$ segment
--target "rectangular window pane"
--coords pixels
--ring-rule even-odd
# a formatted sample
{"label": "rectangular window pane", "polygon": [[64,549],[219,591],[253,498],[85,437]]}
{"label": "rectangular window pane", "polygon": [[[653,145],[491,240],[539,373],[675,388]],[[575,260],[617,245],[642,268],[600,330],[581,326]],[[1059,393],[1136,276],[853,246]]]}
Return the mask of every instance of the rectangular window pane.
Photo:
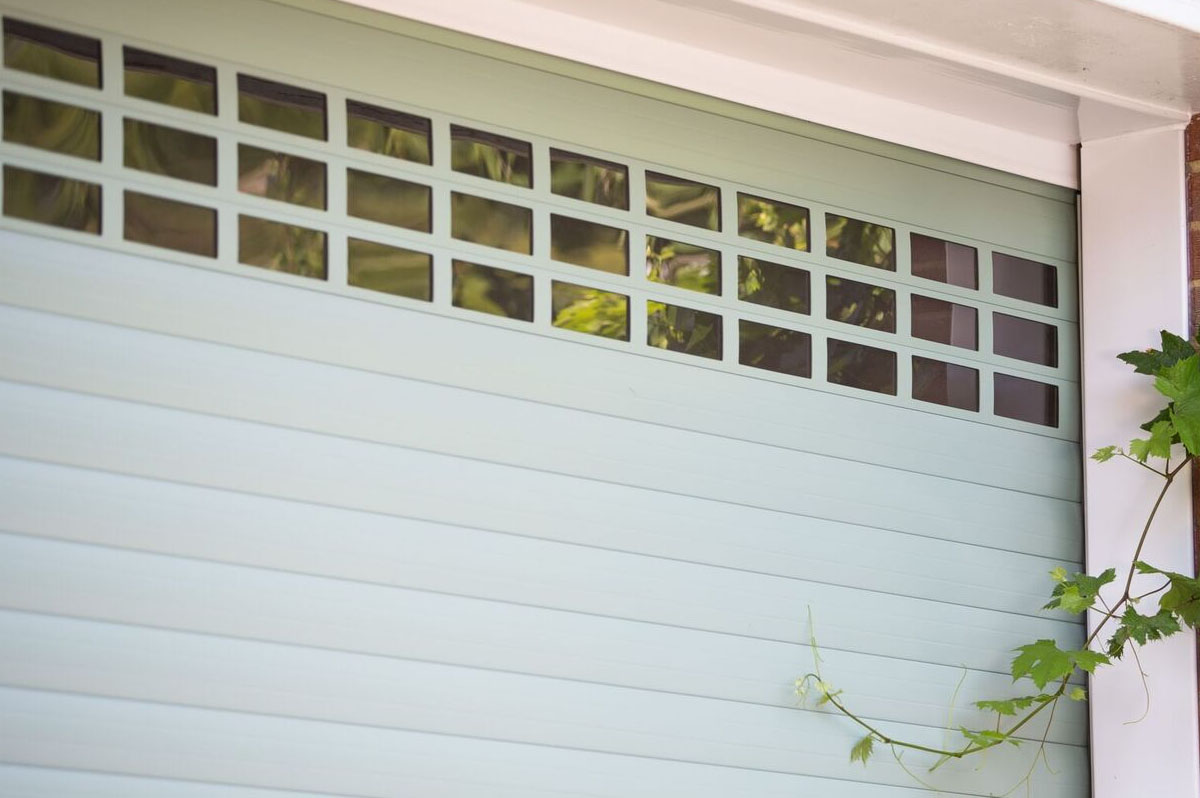
{"label": "rectangular window pane", "polygon": [[348,281],[350,285],[374,291],[425,301],[432,301],[432,255],[350,237],[348,241]]}
{"label": "rectangular window pane", "polygon": [[532,209],[499,201],[455,192],[451,192],[451,235],[456,239],[524,254],[532,254]]}
{"label": "rectangular window pane", "polygon": [[326,99],[323,93],[242,74],[238,74],[238,92],[239,121],[246,123],[320,140],[326,140]]}
{"label": "rectangular window pane", "polygon": [[913,399],[971,411],[978,411],[979,373],[976,369],[918,356],[912,358],[913,374]]}
{"label": "rectangular window pane", "polygon": [[911,298],[911,332],[914,337],[973,350],[977,348],[978,331],[977,312],[975,308],[968,306],[914,294]]}
{"label": "rectangular window pane", "polygon": [[897,394],[897,356],[893,351],[839,340],[830,338],[827,342],[827,375],[830,383],[893,395]]}
{"label": "rectangular window pane", "polygon": [[718,360],[722,359],[722,317],[717,314],[704,312],[684,307],[653,301],[647,301],[647,344],[654,347]]}
{"label": "rectangular window pane", "polygon": [[529,143],[521,140],[451,124],[452,170],[522,187],[533,186],[531,147]]}
{"label": "rectangular window pane", "polygon": [[178,129],[127,118],[124,121],[124,163],[126,167],[211,186],[216,186],[217,160],[216,138]]}
{"label": "rectangular window pane", "polygon": [[919,234],[914,233],[910,235],[912,275],[948,284],[974,289],[978,288],[977,250],[972,247]]}
{"label": "rectangular window pane", "polygon": [[91,233],[99,234],[101,230],[101,185],[6,165],[3,168],[4,181],[3,200],[3,215],[15,218]]}
{"label": "rectangular window pane", "polygon": [[326,209],[326,167],[324,163],[284,153],[272,151],[244,144],[239,144],[239,169],[238,190],[244,193],[322,210]]}
{"label": "rectangular window pane", "polygon": [[890,227],[838,215],[826,213],[826,252],[828,256],[872,267],[895,271],[896,267],[895,252],[895,231]]}
{"label": "rectangular window pane", "polygon": [[803,314],[810,313],[810,273],[806,270],[739,255],[738,292],[739,299],[761,305]]}
{"label": "rectangular window pane", "polygon": [[353,100],[347,100],[347,144],[352,147],[392,157],[424,164],[432,164],[431,129],[430,119]]}
{"label": "rectangular window pane", "polygon": [[995,354],[1038,364],[1054,367],[1058,366],[1058,352],[1057,327],[1031,320],[1000,313],[993,313],[993,350]]}
{"label": "rectangular window pane", "polygon": [[721,255],[719,251],[699,246],[652,236],[646,236],[646,275],[652,281],[708,294],[721,295]]}
{"label": "rectangular window pane", "polygon": [[556,327],[618,340],[629,340],[629,299],[626,295],[558,281],[552,281],[552,323]]}
{"label": "rectangular window pane", "polygon": [[896,292],[891,289],[836,277],[829,276],[826,280],[826,314],[828,319],[863,327],[890,332],[896,332]]}
{"label": "rectangular window pane", "polygon": [[1052,266],[998,252],[993,252],[993,290],[996,294],[1052,307],[1058,307],[1056,268]]}
{"label": "rectangular window pane", "polygon": [[201,64],[126,46],[124,50],[124,90],[126,95],[183,109],[213,115],[217,113],[216,68]]}
{"label": "rectangular window pane", "polygon": [[624,210],[629,210],[628,168],[623,165],[587,156],[550,148],[551,191],[555,194]]}
{"label": "rectangular window pane", "polygon": [[214,209],[130,191],[124,193],[124,239],[131,241],[208,257],[215,257],[217,253],[217,215]]}
{"label": "rectangular window pane", "polygon": [[551,218],[551,259],[611,273],[625,275],[629,274],[629,233],[624,229],[553,214]]}
{"label": "rectangular window pane", "polygon": [[29,23],[6,17],[3,21],[4,63],[7,67],[89,87],[101,88],[100,43],[97,39]]}
{"label": "rectangular window pane", "polygon": [[347,173],[347,213],[351,216],[418,231],[427,232],[431,231],[431,188],[425,185],[348,168]]}
{"label": "rectangular window pane", "polygon": [[747,238],[791,249],[809,251],[809,213],[808,208],[746,194],[738,192],[738,235]]}
{"label": "rectangular window pane", "polygon": [[101,113],[71,105],[8,91],[3,91],[3,137],[5,141],[96,161],[100,160]]}
{"label": "rectangular window pane", "polygon": [[678,177],[647,171],[645,175],[646,183],[646,211],[649,216],[717,231],[721,231],[720,208],[720,192],[717,187]]}
{"label": "rectangular window pane", "polygon": [[452,305],[494,315],[531,322],[533,318],[533,304],[534,282],[532,276],[518,272],[457,260],[452,262]]}
{"label": "rectangular window pane", "polygon": [[281,272],[324,280],[327,275],[326,235],[323,231],[242,215],[239,218],[239,261],[244,264]]}
{"label": "rectangular window pane", "polygon": [[1058,386],[998,373],[994,377],[994,410],[996,415],[1003,417],[1051,427],[1058,427]]}
{"label": "rectangular window pane", "polygon": [[739,362],[744,365],[806,378],[811,376],[811,335],[804,332],[739,319]]}

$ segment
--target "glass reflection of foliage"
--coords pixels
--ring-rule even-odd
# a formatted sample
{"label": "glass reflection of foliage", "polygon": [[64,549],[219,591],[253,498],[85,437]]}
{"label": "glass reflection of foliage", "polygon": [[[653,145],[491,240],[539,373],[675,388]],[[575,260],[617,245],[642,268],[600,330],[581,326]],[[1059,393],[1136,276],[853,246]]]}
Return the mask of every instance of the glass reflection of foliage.
{"label": "glass reflection of foliage", "polygon": [[124,50],[124,90],[126,95],[183,109],[211,115],[217,115],[216,69],[202,64],[126,46]]}
{"label": "glass reflection of foliage", "polygon": [[807,208],[738,192],[738,235],[747,238],[801,251],[809,251],[809,212]]}
{"label": "glass reflection of foliage", "polygon": [[826,214],[826,252],[828,256],[869,266],[894,271],[896,267],[895,254],[894,229],[889,227],[833,214]]}
{"label": "glass reflection of foliage", "polygon": [[238,98],[239,120],[245,123],[321,140],[326,140],[326,99],[324,94],[294,86],[247,75],[238,74]]}
{"label": "glass reflection of foliage", "polygon": [[425,185],[353,169],[347,169],[347,215],[394,226],[425,232],[431,231],[431,188]]}
{"label": "glass reflection of foliage", "polygon": [[126,167],[211,186],[216,186],[217,158],[216,138],[178,129],[127,118],[124,121],[124,163]]}
{"label": "glass reflection of foliage", "polygon": [[451,191],[451,235],[456,239],[524,254],[532,253],[532,209],[499,201]]}
{"label": "glass reflection of foliage", "polygon": [[720,315],[655,301],[647,301],[647,344],[654,347],[718,360],[722,359],[722,319]]}
{"label": "glass reflection of foliage", "polygon": [[994,378],[994,412],[998,416],[1056,428],[1059,424],[1058,397],[1058,390],[1057,386],[1000,373],[995,373]]}
{"label": "glass reflection of foliage", "polygon": [[895,353],[888,350],[829,338],[827,342],[827,378],[830,383],[893,395],[897,394],[897,358]]}
{"label": "glass reflection of foliage", "polygon": [[312,208],[324,210],[326,206],[326,167],[324,163],[284,153],[272,151],[244,144],[238,144],[239,166],[238,190],[244,193]]}
{"label": "glass reflection of foliage", "polygon": [[84,86],[97,88],[101,87],[100,42],[95,39],[6,17],[3,21],[3,35],[4,63],[6,67]]}
{"label": "glass reflection of foliage", "polygon": [[717,187],[682,178],[647,171],[645,175],[646,187],[646,213],[654,217],[717,231],[721,231],[720,208],[720,191]]}
{"label": "glass reflection of foliage", "polygon": [[896,292],[891,289],[832,276],[826,276],[826,315],[828,319],[863,327],[890,332],[896,332]]}
{"label": "glass reflection of foliage", "polygon": [[497,316],[532,322],[533,318],[533,277],[524,273],[457,260],[452,262],[452,305]]}
{"label": "glass reflection of foliage", "polygon": [[914,337],[954,346],[970,349],[977,349],[977,310],[972,307],[929,297],[913,294],[911,298],[911,332]]}
{"label": "glass reflection of foliage", "polygon": [[971,411],[978,411],[979,373],[976,369],[913,355],[912,361],[913,371],[913,399]]}
{"label": "glass reflection of foliage", "polygon": [[452,170],[522,187],[533,186],[531,147],[529,142],[451,124],[451,151]]}
{"label": "glass reflection of foliage", "polygon": [[721,295],[721,256],[719,251],[653,236],[646,236],[646,275],[651,281],[667,284],[694,291],[717,295]]}
{"label": "glass reflection of foliage", "polygon": [[3,91],[3,140],[15,143],[91,160],[100,160],[100,113],[75,106],[8,91]]}
{"label": "glass reflection of foliage", "polygon": [[739,364],[805,378],[811,377],[811,335],[804,332],[739,319]]}
{"label": "glass reflection of foliage", "polygon": [[626,230],[597,223],[551,214],[551,259],[611,273],[625,275],[629,274],[629,234]]}
{"label": "glass reflection of foliage", "polygon": [[994,311],[992,315],[993,335],[993,354],[1052,367],[1058,367],[1058,330],[1055,326]]}
{"label": "glass reflection of foliage", "polygon": [[1057,284],[1057,276],[1055,267],[1004,253],[993,252],[993,290],[996,294],[1052,307],[1058,307]]}
{"label": "glass reflection of foliage", "polygon": [[347,100],[347,144],[352,147],[392,157],[424,164],[432,164],[431,133],[430,119],[353,100]]}
{"label": "glass reflection of foliage", "polygon": [[208,257],[215,257],[217,248],[216,213],[214,209],[126,190],[124,197],[124,236],[126,240]]}
{"label": "glass reflection of foliage", "polygon": [[588,156],[550,148],[551,191],[555,194],[623,210],[629,210],[628,168],[624,165]]}
{"label": "glass reflection of foliage", "polygon": [[432,255],[351,237],[348,241],[348,281],[350,285],[374,291],[425,301],[432,301]]}
{"label": "glass reflection of foliage", "polygon": [[803,314],[810,313],[810,273],[806,270],[760,260],[744,256],[738,256],[738,297],[743,301]]}
{"label": "glass reflection of foliage", "polygon": [[321,231],[244,215],[239,215],[239,261],[244,264],[300,276],[325,280],[327,275],[326,234]]}
{"label": "glass reflection of foliage", "polygon": [[977,250],[973,247],[920,234],[910,233],[911,267],[912,274],[922,278],[973,289],[978,289]]}
{"label": "glass reflection of foliage", "polygon": [[629,340],[629,299],[626,295],[558,281],[552,281],[552,320],[553,326],[578,332],[619,340]]}
{"label": "glass reflection of foliage", "polygon": [[15,218],[96,234],[101,232],[101,185],[6,165],[3,168],[3,215]]}

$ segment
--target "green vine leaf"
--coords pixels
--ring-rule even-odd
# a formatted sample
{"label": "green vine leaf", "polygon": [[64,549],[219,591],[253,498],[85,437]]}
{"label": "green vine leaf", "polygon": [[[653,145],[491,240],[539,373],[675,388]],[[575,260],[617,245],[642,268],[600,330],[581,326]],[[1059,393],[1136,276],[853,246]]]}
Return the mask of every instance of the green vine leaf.
{"label": "green vine leaf", "polygon": [[1020,740],[1005,733],[992,730],[973,731],[961,726],[960,731],[965,738],[971,743],[981,748],[988,748],[1006,742],[1016,747],[1020,745]]}
{"label": "green vine leaf", "polygon": [[1166,577],[1170,584],[1170,588],[1159,600],[1159,609],[1173,612],[1182,624],[1194,628],[1200,623],[1200,580],[1177,573],[1161,570],[1138,560],[1135,567],[1141,574],[1156,574]]}
{"label": "green vine leaf", "polygon": [[1172,610],[1161,608],[1155,615],[1149,616],[1138,613],[1132,606],[1128,606],[1121,617],[1119,627],[1107,644],[1107,651],[1110,657],[1118,660],[1124,652],[1126,644],[1131,639],[1140,645],[1144,645],[1148,641],[1158,640],[1179,632],[1181,628]]}
{"label": "green vine leaf", "polygon": [[1071,701],[1085,701],[1087,698],[1087,694],[1085,689],[1079,686],[1075,687],[1067,694]]}
{"label": "green vine leaf", "polygon": [[1088,650],[1066,651],[1058,648],[1054,640],[1042,639],[1033,643],[1018,647],[1019,655],[1013,659],[1011,667],[1012,676],[1014,681],[1027,676],[1032,679],[1039,689],[1044,688],[1049,682],[1065,680],[1077,667],[1089,673],[1093,672],[1098,665],[1110,662],[1109,657],[1102,653]]}
{"label": "green vine leaf", "polygon": [[850,754],[850,762],[860,761],[865,766],[874,752],[874,736],[871,734],[867,734],[852,747]]}
{"label": "green vine leaf", "polygon": [[975,702],[975,706],[981,710],[994,712],[1002,716],[1015,716],[1017,712],[1028,709],[1036,703],[1044,703],[1054,699],[1053,695],[1043,693],[1035,696],[1024,696],[1001,700],[983,700]]}
{"label": "green vine leaf", "polygon": [[1117,446],[1111,445],[1098,449],[1091,455],[1091,459],[1101,463],[1106,462],[1123,452]]}
{"label": "green vine leaf", "polygon": [[1179,361],[1192,356],[1195,352],[1190,343],[1184,339],[1164,329],[1161,333],[1162,350],[1151,349],[1130,351],[1117,355],[1119,359],[1134,366],[1136,373],[1154,376],[1164,369],[1172,366]]}
{"label": "green vine leaf", "polygon": [[1152,423],[1149,430],[1151,434],[1150,439],[1135,439],[1130,442],[1129,447],[1130,454],[1140,462],[1145,463],[1149,457],[1156,457],[1166,459],[1170,458],[1170,451],[1172,443],[1176,436],[1176,431],[1171,420],[1159,420]]}
{"label": "green vine leaf", "polygon": [[1052,592],[1050,600],[1042,609],[1061,609],[1067,612],[1078,614],[1086,611],[1093,606],[1102,587],[1116,580],[1116,571],[1111,567],[1098,576],[1094,577],[1081,573],[1076,573],[1072,579],[1059,578],[1061,568],[1051,572],[1051,576],[1058,582]]}
{"label": "green vine leaf", "polygon": [[1181,360],[1159,372],[1155,380],[1155,386],[1157,390],[1172,401],[1169,411],[1169,417],[1181,441],[1189,453],[1200,452],[1200,357],[1194,356]]}

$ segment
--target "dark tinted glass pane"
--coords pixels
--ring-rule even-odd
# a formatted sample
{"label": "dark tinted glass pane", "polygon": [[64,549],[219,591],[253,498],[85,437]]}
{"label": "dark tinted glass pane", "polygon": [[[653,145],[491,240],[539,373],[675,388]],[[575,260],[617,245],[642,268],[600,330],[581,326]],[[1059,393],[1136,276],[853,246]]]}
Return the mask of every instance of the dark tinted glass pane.
{"label": "dark tinted glass pane", "polygon": [[532,253],[532,211],[528,208],[485,198],[451,192],[451,233],[454,238],[519,253],[528,254]]}
{"label": "dark tinted glass pane", "polygon": [[993,350],[995,354],[1053,367],[1058,365],[1058,351],[1057,330],[1055,326],[1000,313],[993,313]]}
{"label": "dark tinted glass pane", "polygon": [[828,363],[827,368],[828,380],[832,383],[877,392],[895,395],[897,391],[897,358],[894,352],[874,347],[829,338],[827,342]]}
{"label": "dark tinted glass pane", "polygon": [[800,377],[811,377],[811,336],[807,333],[739,319],[739,362],[745,365]]}
{"label": "dark tinted glass pane", "polygon": [[324,280],[327,274],[326,236],[324,232],[303,227],[242,215],[239,219],[239,261],[244,264],[287,273]]}
{"label": "dark tinted glass pane", "polygon": [[721,315],[654,301],[647,301],[647,344],[653,347],[696,355],[702,357],[720,360],[722,356],[722,319]]}
{"label": "dark tinted glass pane", "polygon": [[214,67],[129,47],[124,47],[124,90],[127,95],[184,109],[213,115],[217,112],[216,71]]}
{"label": "dark tinted glass pane", "polygon": [[347,169],[347,215],[427,233],[431,230],[431,190],[428,186],[353,169]]}
{"label": "dark tinted glass pane", "polygon": [[896,267],[895,260],[894,230],[889,227],[833,214],[826,214],[826,251],[828,256],[869,266],[894,271]]}
{"label": "dark tinted glass pane", "polygon": [[215,257],[217,253],[217,215],[214,209],[134,192],[126,191],[124,195],[124,236],[127,240],[208,257]]}
{"label": "dark tinted glass pane", "polygon": [[240,192],[323,210],[326,206],[326,167],[324,163],[284,153],[267,150],[239,143],[239,172],[238,187]]}
{"label": "dark tinted glass pane", "polygon": [[628,168],[623,165],[551,148],[550,152],[551,172],[551,191],[555,194],[624,210],[629,209],[628,182]]}
{"label": "dark tinted glass pane", "polygon": [[978,289],[977,252],[975,248],[915,233],[910,235],[912,273],[916,276],[945,283],[973,289]]}
{"label": "dark tinted glass pane", "polygon": [[646,241],[646,275],[652,281],[710,294],[721,295],[721,258],[720,251],[648,235]]}
{"label": "dark tinted glass pane", "polygon": [[806,270],[742,256],[738,258],[738,299],[762,305],[805,314],[810,313],[810,273]]}
{"label": "dark tinted glass pane", "polygon": [[1058,390],[1056,386],[998,373],[994,377],[994,412],[999,416],[1052,427],[1058,427]]}
{"label": "dark tinted glass pane", "polygon": [[896,316],[896,295],[894,290],[878,286],[830,276],[826,278],[826,314],[828,319],[887,332],[895,332]]}
{"label": "dark tinted glass pane", "polygon": [[6,165],[4,169],[3,214],[10,217],[96,234],[101,231],[101,187],[95,184]]}
{"label": "dark tinted glass pane", "polygon": [[246,75],[238,74],[239,121],[247,123],[320,140],[326,140],[326,103],[324,94],[298,87]]}
{"label": "dark tinted glass pane", "polygon": [[629,273],[629,233],[623,229],[552,214],[551,219],[551,259],[612,273],[625,275]]}
{"label": "dark tinted glass pane", "polygon": [[393,157],[425,164],[432,164],[431,127],[429,119],[352,100],[347,100],[347,142],[349,146]]}
{"label": "dark tinted glass pane", "polygon": [[912,322],[912,333],[914,337],[969,349],[977,349],[977,310],[972,307],[913,294],[911,298]]}
{"label": "dark tinted glass pane", "polygon": [[131,168],[207,185],[216,185],[217,153],[215,138],[187,131],[126,118],[124,122],[124,166]]}
{"label": "dark tinted glass pane", "polygon": [[912,359],[913,371],[913,399],[978,412],[979,373],[976,369],[917,356]]}
{"label": "dark tinted glass pane", "polygon": [[432,300],[432,255],[354,238],[348,238],[348,283],[353,286],[389,294],[427,301]]}
{"label": "dark tinted glass pane", "polygon": [[529,187],[533,186],[531,148],[529,142],[451,124],[452,168],[456,171],[518,186]]}
{"label": "dark tinted glass pane", "polygon": [[648,171],[645,176],[646,182],[646,211],[650,216],[717,231],[721,230],[720,209],[720,193],[717,187],[685,179]]}
{"label": "dark tinted glass pane", "polygon": [[1052,266],[1001,253],[995,252],[993,256],[993,291],[997,294],[1052,307],[1058,306],[1056,269]]}
{"label": "dark tinted glass pane", "polygon": [[4,62],[7,67],[85,86],[99,88],[101,84],[100,53],[100,40],[5,17],[3,23],[4,45]]}
{"label": "dark tinted glass pane", "polygon": [[810,247],[809,240],[809,213],[808,208],[740,193],[738,197],[738,232],[740,236],[796,250],[808,251]]}
{"label": "dark tinted glass pane", "polygon": [[7,91],[3,91],[3,137],[6,141],[96,161],[100,161],[100,113],[71,105]]}
{"label": "dark tinted glass pane", "polygon": [[533,321],[533,278],[528,274],[456,260],[452,263],[452,303],[456,306],[494,315],[526,321]]}
{"label": "dark tinted glass pane", "polygon": [[629,340],[629,299],[627,295],[552,280],[552,323],[556,327],[618,340]]}

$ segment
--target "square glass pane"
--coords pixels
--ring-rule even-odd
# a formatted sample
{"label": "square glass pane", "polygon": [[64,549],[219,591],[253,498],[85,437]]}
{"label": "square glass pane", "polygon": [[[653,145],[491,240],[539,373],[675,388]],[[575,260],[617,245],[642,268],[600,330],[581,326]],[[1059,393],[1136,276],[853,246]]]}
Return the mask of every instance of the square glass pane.
{"label": "square glass pane", "polygon": [[3,215],[14,218],[90,233],[99,234],[101,230],[101,185],[6,165],[3,168],[4,183],[3,194]]}
{"label": "square glass pane", "polygon": [[350,237],[348,241],[348,281],[350,285],[374,291],[425,301],[432,301],[432,278],[433,258],[429,254]]}
{"label": "square glass pane", "polygon": [[347,170],[347,211],[348,215],[398,227],[425,232],[431,231],[431,187],[420,184],[367,172],[351,168]]}
{"label": "square glass pane", "polygon": [[896,271],[895,230],[886,226],[838,215],[826,213],[826,254],[831,257],[872,267]]}
{"label": "square glass pane", "polygon": [[716,231],[721,231],[720,206],[720,191],[717,187],[678,177],[647,171],[645,175],[646,185],[646,213],[653,217]]}
{"label": "square glass pane", "polygon": [[809,212],[807,208],[738,192],[738,235],[747,238],[795,250],[808,251],[810,247],[809,238]]}
{"label": "square glass pane", "polygon": [[1058,399],[1058,386],[999,373],[994,374],[994,412],[998,416],[1051,427],[1059,427]]}
{"label": "square glass pane", "polygon": [[531,144],[522,140],[451,124],[452,170],[522,187],[533,187]]}
{"label": "square glass pane", "polygon": [[244,215],[239,215],[239,263],[300,276],[324,280],[327,276],[327,259],[326,234],[321,231]]}
{"label": "square glass pane", "polygon": [[1055,267],[1003,253],[993,252],[993,290],[996,294],[1052,307],[1058,307],[1057,282],[1057,272]]}
{"label": "square glass pane", "polygon": [[532,211],[528,208],[477,196],[451,192],[451,236],[456,239],[524,254],[532,254]]}
{"label": "square glass pane", "polygon": [[326,165],[322,162],[239,143],[238,188],[239,192],[322,210],[326,209]]}
{"label": "square glass pane", "polygon": [[973,307],[914,294],[911,298],[911,332],[914,337],[973,350],[978,349],[978,331],[977,310]]}
{"label": "square glass pane", "polygon": [[804,332],[739,319],[739,364],[804,378],[811,377],[811,335]]}
{"label": "square glass pane", "polygon": [[5,17],[3,21],[3,35],[4,63],[6,67],[84,86],[101,88],[101,58],[100,43],[97,39]]}
{"label": "square glass pane", "polygon": [[551,213],[551,259],[611,273],[625,275],[629,274],[629,233],[624,229],[558,215]]}
{"label": "square glass pane", "polygon": [[1022,360],[1033,363],[1054,367],[1058,366],[1058,328],[1052,325],[1001,313],[993,313],[993,352],[998,355]]}
{"label": "square glass pane", "polygon": [[534,280],[532,276],[523,273],[457,260],[452,261],[452,302],[454,306],[489,314],[529,322],[533,321]]}
{"label": "square glass pane", "polygon": [[891,289],[837,277],[826,276],[826,315],[828,319],[876,330],[896,332],[896,292]]}
{"label": "square glass pane", "polygon": [[555,327],[617,340],[629,341],[629,297],[623,294],[562,282],[555,280],[552,284],[552,323]]}
{"label": "square glass pane", "polygon": [[432,164],[431,125],[430,119],[353,100],[347,100],[347,140],[348,146],[392,157],[424,164]]}
{"label": "square glass pane", "polygon": [[740,300],[802,314],[810,313],[810,273],[806,270],[739,255],[738,262],[738,295]]}
{"label": "square glass pane", "polygon": [[879,348],[830,338],[827,342],[827,378],[830,383],[876,392],[893,395],[897,394],[897,357],[895,352]]}
{"label": "square glass pane", "polygon": [[583,155],[550,148],[551,191],[555,194],[623,210],[629,210],[628,168],[623,165]]}
{"label": "square glass pane", "polygon": [[9,91],[3,91],[3,141],[10,142],[95,161],[100,161],[101,114],[97,111]]}
{"label": "square glass pane", "polygon": [[126,95],[183,109],[211,115],[217,115],[216,69],[202,64],[126,46],[124,50],[124,90]]}
{"label": "square glass pane", "polygon": [[972,289],[978,289],[978,277],[977,250],[972,247],[919,234],[913,233],[910,237],[912,275],[944,283]]}
{"label": "square glass pane", "polygon": [[976,369],[918,356],[912,358],[913,376],[913,399],[971,411],[978,411],[979,401],[979,373]]}
{"label": "square glass pane", "polygon": [[124,197],[124,236],[126,240],[207,257],[215,257],[217,253],[217,214],[214,209],[126,190]]}
{"label": "square glass pane", "polygon": [[239,119],[242,122],[319,140],[326,140],[326,99],[323,93],[242,74],[238,74],[238,97]]}
{"label": "square glass pane", "polygon": [[126,118],[124,122],[124,163],[126,167],[211,186],[215,186],[217,178],[217,149],[216,138],[184,130]]}
{"label": "square glass pane", "polygon": [[647,342],[649,346],[717,360],[722,359],[722,317],[717,314],[655,301],[647,301]]}
{"label": "square glass pane", "polygon": [[646,276],[651,281],[709,294],[721,295],[721,253],[716,250],[654,236],[646,236]]}

